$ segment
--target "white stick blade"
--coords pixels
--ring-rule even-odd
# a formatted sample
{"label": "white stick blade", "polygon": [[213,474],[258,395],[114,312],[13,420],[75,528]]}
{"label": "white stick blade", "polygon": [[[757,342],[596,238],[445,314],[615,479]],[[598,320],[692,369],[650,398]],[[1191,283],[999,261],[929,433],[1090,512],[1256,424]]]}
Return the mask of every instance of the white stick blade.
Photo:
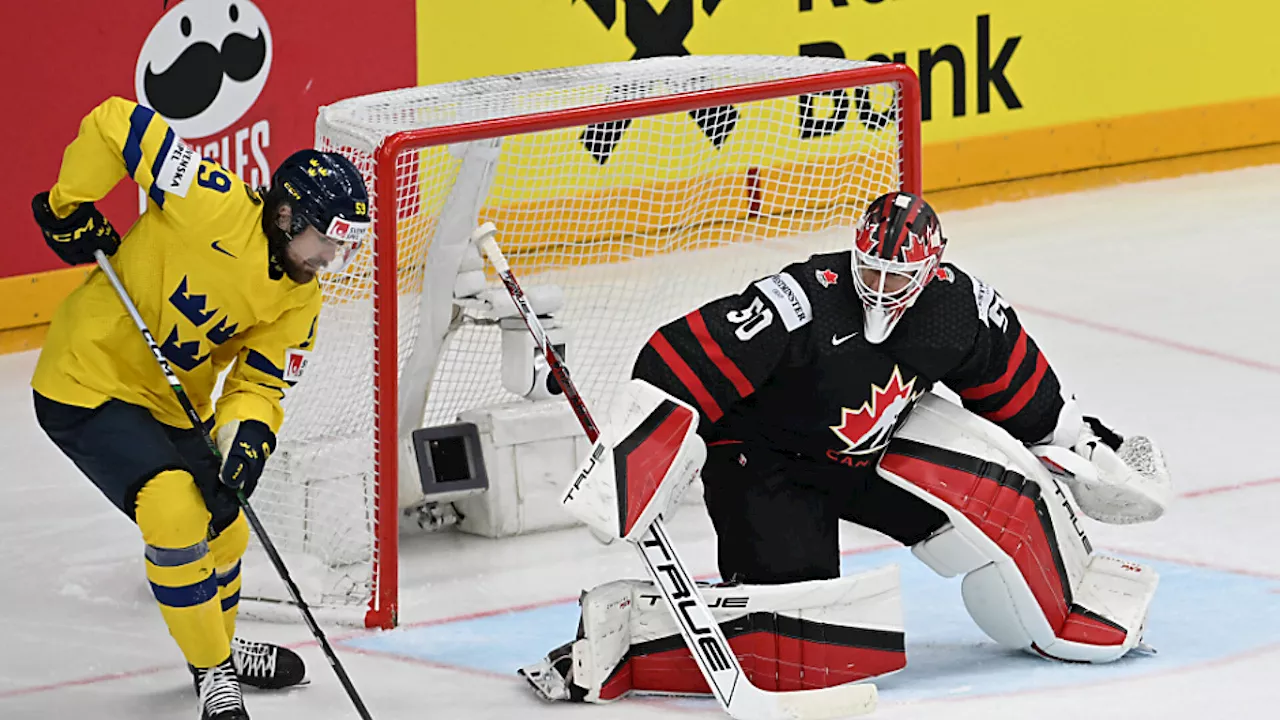
{"label": "white stick blade", "polygon": [[728,708],[729,714],[739,720],[827,720],[865,715],[875,711],[879,692],[874,684],[863,682],[812,690],[777,692],[767,692],[754,687],[750,689],[740,688],[733,696]]}

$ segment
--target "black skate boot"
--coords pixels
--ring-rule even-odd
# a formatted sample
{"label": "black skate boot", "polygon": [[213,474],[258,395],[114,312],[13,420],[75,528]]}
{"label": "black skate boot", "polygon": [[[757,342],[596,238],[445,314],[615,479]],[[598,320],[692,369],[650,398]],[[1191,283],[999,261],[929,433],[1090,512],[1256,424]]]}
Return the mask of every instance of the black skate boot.
{"label": "black skate boot", "polygon": [[202,669],[192,668],[201,710],[201,720],[250,720],[245,709],[240,684],[236,677],[232,663],[230,658],[214,668]]}
{"label": "black skate boot", "polygon": [[232,659],[239,680],[242,684],[261,689],[281,689],[305,683],[305,666],[300,656],[288,649],[268,643],[247,641],[236,638],[231,641]]}

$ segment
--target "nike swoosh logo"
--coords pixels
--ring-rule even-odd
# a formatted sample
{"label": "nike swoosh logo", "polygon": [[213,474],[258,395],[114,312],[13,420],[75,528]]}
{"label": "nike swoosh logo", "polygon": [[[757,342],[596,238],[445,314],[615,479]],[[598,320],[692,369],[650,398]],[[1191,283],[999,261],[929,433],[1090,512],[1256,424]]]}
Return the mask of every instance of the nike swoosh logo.
{"label": "nike swoosh logo", "polygon": [[211,245],[212,249],[233,258],[233,260],[236,256],[219,246],[219,241],[214,241]]}
{"label": "nike swoosh logo", "polygon": [[831,342],[833,346],[838,346],[847,341],[859,335],[859,332],[855,332],[848,335],[841,337],[833,335]]}

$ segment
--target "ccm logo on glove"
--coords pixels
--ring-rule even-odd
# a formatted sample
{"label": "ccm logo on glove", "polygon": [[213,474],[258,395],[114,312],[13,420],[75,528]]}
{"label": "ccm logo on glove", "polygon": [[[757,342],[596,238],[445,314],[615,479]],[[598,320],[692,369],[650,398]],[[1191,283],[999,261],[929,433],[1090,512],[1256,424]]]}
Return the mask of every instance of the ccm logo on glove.
{"label": "ccm logo on glove", "polygon": [[251,494],[276,443],[275,435],[265,423],[257,420],[230,421],[218,431],[218,444],[223,457],[221,479],[224,484],[235,490],[244,489],[247,496]]}
{"label": "ccm logo on glove", "polygon": [[49,246],[64,262],[73,265],[94,261],[94,252],[99,249],[109,256],[114,254],[120,245],[120,235],[92,202],[83,202],[66,218],[58,218],[50,206],[48,191],[34,196],[32,203],[33,214]]}

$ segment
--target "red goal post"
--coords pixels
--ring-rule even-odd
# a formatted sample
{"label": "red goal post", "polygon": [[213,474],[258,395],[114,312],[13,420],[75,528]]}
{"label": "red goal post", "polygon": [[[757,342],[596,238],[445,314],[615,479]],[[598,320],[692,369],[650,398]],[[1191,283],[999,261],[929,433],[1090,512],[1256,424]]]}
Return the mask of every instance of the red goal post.
{"label": "red goal post", "polygon": [[[495,220],[514,265],[528,275],[542,269],[561,282],[573,268],[614,266],[652,255],[694,253],[727,243],[745,247],[762,239],[847,226],[871,195],[896,188],[920,192],[920,95],[916,74],[904,65],[807,58],[693,56],[561,69],[381,93],[321,107],[316,147],[344,152],[361,168],[372,191],[375,239],[345,276],[327,281],[316,354],[288,405],[280,442],[285,457],[263,484],[260,514],[292,552],[312,556],[319,571],[341,576],[315,585],[322,606],[363,606],[364,625],[392,628],[398,620],[398,532],[408,433],[428,421],[451,421],[459,409],[502,398],[445,376],[483,363],[442,339],[423,340],[435,314],[445,314],[452,275],[432,276],[445,226],[470,229],[479,220]],[[589,397],[615,378],[632,346],[603,354],[587,339],[574,372]],[[462,213],[456,197],[468,171],[458,149],[497,148],[476,163],[505,187],[507,201],[496,201],[482,178],[480,196]],[[836,147],[833,113],[865,136]],[[591,280],[592,313],[612,303],[607,282]],[[446,408],[427,406],[437,383],[461,394]],[[610,327],[638,313],[621,292]],[[598,102],[556,94],[592,83]],[[675,316],[637,319],[636,338]],[[565,148],[595,154],[594,163],[567,157]],[[407,404],[404,386],[425,383]],[[767,274],[781,264],[775,263],[743,271]],[[860,151],[876,156],[871,160],[845,158]],[[594,181],[597,166],[615,174]],[[650,119],[664,129],[636,129]],[[597,379],[591,365],[609,365]],[[592,321],[579,311],[579,328]],[[695,246],[691,237],[714,239]]]}

